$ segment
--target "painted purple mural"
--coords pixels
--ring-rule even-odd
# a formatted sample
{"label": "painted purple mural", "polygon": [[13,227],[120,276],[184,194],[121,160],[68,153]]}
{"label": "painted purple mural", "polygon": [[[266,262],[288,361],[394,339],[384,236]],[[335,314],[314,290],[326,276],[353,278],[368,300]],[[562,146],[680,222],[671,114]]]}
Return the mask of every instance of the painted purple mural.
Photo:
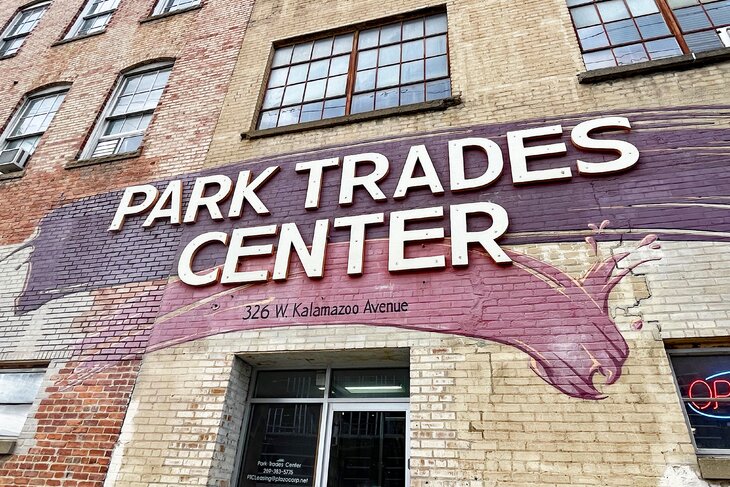
{"label": "painted purple mural", "polygon": [[[406,137],[398,137],[238,163],[182,177],[187,202],[195,177],[220,173],[234,179],[243,168],[259,174],[268,166],[279,165],[283,170],[257,192],[272,214],[259,217],[247,206],[241,219],[213,221],[205,211],[195,224],[178,226],[161,223],[142,229],[143,216],[130,218],[120,232],[107,232],[122,191],[96,195],[56,209],[44,218],[35,237],[25,245],[31,247],[29,275],[14,309],[18,316],[36,311],[47,302],[67,295],[165,279],[176,274],[179,253],[193,238],[207,231],[230,232],[233,228],[296,222],[305,241],[311,241],[315,221],[354,215],[485,201],[497,203],[508,211],[511,226],[499,245],[585,241],[595,249],[598,241],[637,240],[636,248],[658,250],[657,237],[662,240],[730,242],[730,178],[725,160],[730,148],[730,106],[578,115],[512,124],[485,125]],[[640,262],[621,266],[629,254],[619,254],[597,263],[580,280],[551,265],[515,251],[507,251],[515,264],[500,267],[474,248],[468,268],[398,274],[387,273],[387,225],[368,228],[364,276],[351,278],[346,272],[349,230],[333,229],[328,238],[325,277],[316,281],[306,277],[294,257],[289,279],[285,282],[192,288],[174,278],[152,305],[160,308],[154,328],[132,338],[137,344],[148,339],[148,351],[225,331],[297,325],[356,324],[397,327],[480,338],[514,346],[531,356],[534,372],[559,390],[574,397],[597,399],[603,397],[593,383],[599,373],[609,385],[618,379],[629,351],[625,341],[608,314],[607,301],[612,288]],[[608,114],[629,118],[632,132],[610,134],[633,143],[642,154],[637,165],[622,173],[590,177],[575,173],[570,180],[547,184],[514,186],[508,168],[495,183],[483,189],[434,196],[427,188],[412,190],[404,200],[391,199],[410,146],[425,144],[445,187],[448,182],[448,140],[479,136],[495,141],[507,155],[506,132],[561,123],[565,135],[580,122]],[[339,182],[338,170],[324,172],[320,210],[304,209],[307,179],[292,170],[296,163],[375,151],[389,158],[392,173],[380,183],[389,200],[375,203],[365,192],[356,192],[352,206],[338,206]],[[530,163],[535,169],[569,166],[574,168],[577,159],[599,162],[615,159],[613,154],[579,152],[564,135],[568,153]],[[224,246],[208,246],[196,257],[196,271],[219,267],[225,258]],[[411,256],[428,255],[449,246],[449,216],[438,223],[446,229],[446,241],[408,250]],[[485,163],[482,153],[466,152],[466,174],[479,174]],[[588,228],[587,223],[607,220],[610,224]],[[271,267],[266,258],[256,262],[259,267]],[[82,348],[87,351],[94,346],[86,340]],[[167,180],[154,184],[164,189]]]}

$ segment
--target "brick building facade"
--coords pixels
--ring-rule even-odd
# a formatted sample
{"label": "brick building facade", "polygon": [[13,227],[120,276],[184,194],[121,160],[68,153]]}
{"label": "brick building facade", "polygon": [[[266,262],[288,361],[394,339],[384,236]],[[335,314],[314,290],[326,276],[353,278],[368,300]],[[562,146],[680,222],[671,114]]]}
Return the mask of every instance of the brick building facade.
{"label": "brick building facade", "polygon": [[[64,39],[106,10],[86,9],[80,0],[0,5],[4,39],[14,40],[13,21],[30,8],[48,6],[16,52],[0,60],[2,144],[24,139],[36,144],[24,170],[0,174],[0,233],[0,377],[36,375],[38,394],[22,405],[26,415],[16,436],[0,433],[0,485],[194,485],[689,486],[730,485],[728,433],[730,285],[727,153],[730,127],[726,88],[729,1],[677,2],[663,0],[431,2],[235,2],[230,0],[110,2],[102,29]],[[33,102],[53,95],[59,102],[39,140],[17,133]],[[24,402],[2,399],[0,409]]]}

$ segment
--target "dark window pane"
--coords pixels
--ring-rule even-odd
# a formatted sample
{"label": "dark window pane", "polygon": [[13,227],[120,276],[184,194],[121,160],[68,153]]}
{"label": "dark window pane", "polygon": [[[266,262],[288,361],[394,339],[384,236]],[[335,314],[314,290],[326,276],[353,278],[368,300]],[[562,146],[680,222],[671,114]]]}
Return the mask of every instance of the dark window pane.
{"label": "dark window pane", "polygon": [[377,63],[377,57],[378,53],[377,49],[371,49],[373,50],[362,51],[358,53],[357,69],[360,70],[376,67]]}
{"label": "dark window pane", "polygon": [[347,75],[343,75],[335,77],[329,79],[327,84],[326,97],[341,96],[345,94],[347,81]]}
{"label": "dark window pane", "polygon": [[610,41],[612,45],[634,42],[640,40],[639,32],[632,19],[609,23],[605,25]]}
{"label": "dark window pane", "polygon": [[397,23],[386,26],[381,29],[379,45],[383,45],[391,43],[398,42],[401,40],[401,24]]}
{"label": "dark window pane", "polygon": [[647,42],[646,47],[649,53],[651,59],[659,59],[668,57],[681,55],[682,52],[675,38],[668,38],[659,40]]}
{"label": "dark window pane", "polygon": [[571,15],[576,28],[580,28],[588,26],[600,24],[600,19],[594,5],[587,5],[571,9]]}
{"label": "dark window pane", "polygon": [[422,37],[424,32],[424,23],[423,19],[419,18],[419,19],[410,20],[403,23],[403,39],[405,40],[417,38]]}
{"label": "dark window pane", "polygon": [[396,85],[399,83],[399,79],[400,65],[394,65],[392,66],[388,66],[377,69],[377,79],[376,84],[377,88],[382,88]]}
{"label": "dark window pane", "polygon": [[374,92],[362,94],[352,96],[351,114],[359,113],[371,111],[374,109]]}
{"label": "dark window pane", "polygon": [[401,67],[401,83],[412,83],[416,81],[420,81],[424,79],[424,60],[419,60],[414,62],[404,63]]}
{"label": "dark window pane", "polygon": [[399,88],[395,87],[387,90],[377,91],[375,99],[375,109],[380,109],[389,108],[393,107],[398,106],[399,96]]}
{"label": "dark window pane", "polygon": [[267,111],[262,113],[259,124],[258,128],[263,130],[264,129],[271,128],[276,126],[279,113],[279,110],[273,110],[271,111]]}
{"label": "dark window pane", "polygon": [[344,34],[346,35],[337,36],[334,41],[333,54],[338,54],[347,53],[352,51],[353,43],[353,34]]}
{"label": "dark window pane", "polygon": [[377,46],[378,42],[379,33],[379,29],[370,29],[372,30],[363,31],[359,34],[358,47],[360,50],[369,48]]}
{"label": "dark window pane", "polygon": [[423,102],[425,99],[425,88],[423,83],[419,83],[414,85],[402,86],[400,89],[400,104],[405,105]]}
{"label": "dark window pane", "polygon": [[406,457],[405,450],[406,412],[352,411],[335,411],[333,415],[331,439],[330,460],[327,485],[331,487],[364,486],[401,487],[405,484]]}
{"label": "dark window pane", "polygon": [[424,41],[420,39],[418,40],[404,43],[402,46],[403,51],[402,54],[402,61],[404,62],[425,57],[424,56]]}
{"label": "dark window pane", "polygon": [[340,74],[344,74],[348,71],[350,55],[346,55],[333,58],[331,62],[329,75],[332,76]]}
{"label": "dark window pane", "polygon": [[332,38],[318,40],[314,44],[312,58],[315,59],[330,56],[332,50],[333,40]]}
{"label": "dark window pane", "polygon": [[725,25],[730,24],[730,0],[724,0],[722,1],[713,3],[705,5],[707,12],[715,26],[721,26]]}
{"label": "dark window pane", "polygon": [[299,371],[296,370],[292,371],[261,371],[257,373],[256,385],[253,397],[260,398],[315,398],[324,396],[325,374],[325,370],[313,370]]}
{"label": "dark window pane", "polygon": [[324,60],[316,61],[311,64],[309,69],[308,78],[310,80],[318,79],[326,77],[328,73],[329,69],[329,58]]}
{"label": "dark window pane", "polygon": [[626,46],[618,48],[614,48],[613,51],[619,65],[626,65],[650,60],[642,44],[633,44],[635,45]]}
{"label": "dark window pane", "polygon": [[400,62],[400,45],[392,45],[390,46],[384,47],[379,50],[379,54],[378,65],[382,66],[394,64]]}
{"label": "dark window pane", "polygon": [[305,104],[302,109],[300,120],[303,124],[304,122],[320,120],[322,117],[323,102],[319,102],[315,103]]}
{"label": "dark window pane", "polygon": [[374,89],[375,85],[375,69],[363,71],[358,72],[356,76],[355,87],[355,92],[370,90]]}
{"label": "dark window pane", "polygon": [[670,35],[670,31],[662,15],[660,14],[655,14],[642,17],[636,19],[640,31],[643,38],[647,39]]}
{"label": "dark window pane", "polygon": [[[321,408],[320,404],[257,404],[252,407],[241,477],[241,487],[257,487],[265,485],[269,487],[288,487],[292,485],[313,486]],[[279,482],[271,480],[276,477],[283,480]]]}
{"label": "dark window pane", "polygon": [[449,79],[445,79],[441,80],[426,83],[426,101],[448,98],[451,94],[451,88]]}
{"label": "dark window pane", "polygon": [[597,4],[603,22],[610,22],[629,18],[630,15],[625,5],[623,0],[606,0],[608,1],[601,2]]}
{"label": "dark window pane", "polygon": [[580,43],[584,51],[608,46],[609,44],[603,26],[599,25],[597,26],[584,28],[577,31]]}
{"label": "dark window pane", "polygon": [[683,32],[689,32],[695,30],[711,27],[709,19],[701,6],[696,6],[673,11],[678,21]]}
{"label": "dark window pane", "polygon": [[425,70],[426,78],[430,79],[448,76],[448,71],[447,56],[440,56],[438,57],[430,58],[426,59],[426,65]]}
{"label": "dark window pane", "polygon": [[329,100],[325,101],[324,108],[323,118],[329,118],[341,116],[345,116],[346,98],[341,98],[339,99]]}
{"label": "dark window pane", "polygon": [[408,368],[396,369],[389,368],[387,369],[356,369],[332,370],[330,393],[331,397],[367,398],[378,397],[409,397],[409,372]]}
{"label": "dark window pane", "polygon": [[447,43],[445,34],[439,36],[431,37],[426,39],[426,57],[434,56],[442,54],[446,54],[447,50]]}
{"label": "dark window pane", "polygon": [[722,48],[724,46],[717,33],[713,30],[690,34],[685,35],[685,39],[691,51],[697,52]]}

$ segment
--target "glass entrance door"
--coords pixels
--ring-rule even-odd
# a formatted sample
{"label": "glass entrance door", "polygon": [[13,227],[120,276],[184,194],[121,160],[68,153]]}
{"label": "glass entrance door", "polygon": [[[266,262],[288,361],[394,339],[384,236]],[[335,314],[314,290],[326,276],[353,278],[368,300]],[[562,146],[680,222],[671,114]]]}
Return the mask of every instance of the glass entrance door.
{"label": "glass entrance door", "polygon": [[408,431],[407,405],[400,404],[346,403],[334,403],[330,410],[327,426],[327,444],[325,450],[325,465],[322,486],[333,487],[401,487],[408,484],[408,472],[406,456],[408,449]]}

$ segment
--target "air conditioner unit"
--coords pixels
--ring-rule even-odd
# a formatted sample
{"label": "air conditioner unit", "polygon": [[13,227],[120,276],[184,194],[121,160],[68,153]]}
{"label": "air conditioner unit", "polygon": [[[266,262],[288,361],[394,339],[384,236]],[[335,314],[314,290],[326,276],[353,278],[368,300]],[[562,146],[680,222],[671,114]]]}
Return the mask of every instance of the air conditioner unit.
{"label": "air conditioner unit", "polygon": [[722,42],[725,47],[730,47],[730,26],[728,27],[724,27],[717,29],[717,32]]}
{"label": "air conditioner unit", "polygon": [[14,149],[7,149],[0,152],[0,173],[4,174],[22,171],[24,168],[30,155],[29,153],[22,149],[18,148]]}

